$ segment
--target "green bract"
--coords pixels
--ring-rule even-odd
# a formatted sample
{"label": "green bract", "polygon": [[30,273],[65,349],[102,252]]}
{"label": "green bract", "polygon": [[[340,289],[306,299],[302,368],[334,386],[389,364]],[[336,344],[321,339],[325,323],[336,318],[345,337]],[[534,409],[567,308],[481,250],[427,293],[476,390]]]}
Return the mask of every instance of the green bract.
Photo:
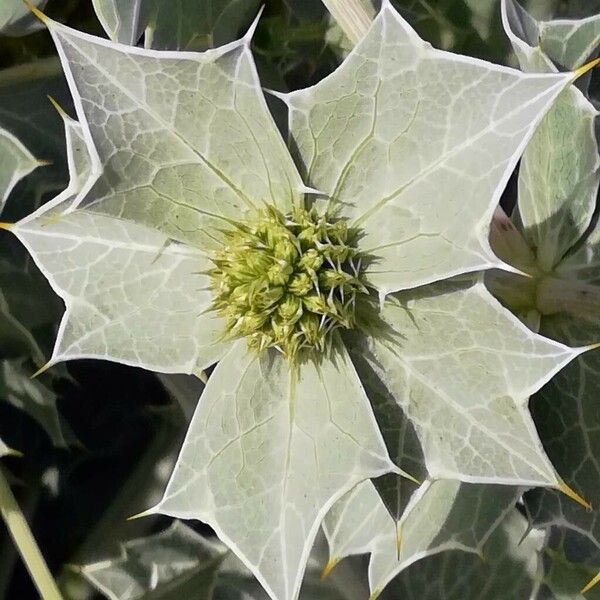
{"label": "green bract", "polygon": [[[547,486],[569,492],[545,454],[527,408],[528,397],[581,352],[533,333],[488,294],[478,270],[507,266],[492,252],[488,239],[490,220],[506,183],[537,126],[574,78],[574,73],[529,74],[437,50],[421,39],[386,1],[367,34],[334,73],[313,87],[280,96],[288,106],[292,157],[267,108],[250,49],[251,32],[240,41],[201,53],[145,50],[86,35],[45,18],[59,52],[79,117],[79,127],[68,121],[72,184],[63,195],[11,227],[66,305],[50,365],[63,360],[85,357],[103,358],[168,373],[201,373],[217,362],[199,402],[173,474],[161,502],[149,511],[206,521],[250,569],[274,600],[296,600],[317,529],[333,505],[360,483],[374,477],[384,503],[371,506],[389,528],[372,593],[421,554],[449,547],[481,548],[507,509],[503,502],[477,512],[481,519],[475,535],[467,535],[464,519],[452,520],[457,505],[474,506],[481,496],[472,483],[502,484],[510,504],[518,486]],[[400,528],[411,545],[393,554]],[[458,543],[438,536],[452,522]],[[71,150],[86,147],[77,163]],[[422,484],[402,478],[408,472]],[[289,361],[304,349],[303,360]]]}

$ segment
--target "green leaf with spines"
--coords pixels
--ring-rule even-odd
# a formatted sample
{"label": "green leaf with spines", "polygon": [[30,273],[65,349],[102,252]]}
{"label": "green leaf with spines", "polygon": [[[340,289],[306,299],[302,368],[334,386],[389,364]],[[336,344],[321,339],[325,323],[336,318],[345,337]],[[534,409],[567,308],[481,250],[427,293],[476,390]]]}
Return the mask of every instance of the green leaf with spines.
{"label": "green leaf with spines", "polygon": [[176,520],[168,529],[157,534],[127,542],[123,545],[120,557],[86,565],[81,568],[82,575],[96,588],[111,600],[169,599],[194,598],[201,600],[211,600],[218,571],[226,554],[226,549],[219,544],[214,544],[180,522]]}
{"label": "green leaf with spines", "polygon": [[[550,272],[585,232],[593,216],[600,177],[600,162],[595,130],[596,109],[576,87],[572,86],[564,91],[542,121],[522,156],[518,184],[518,211],[514,217],[536,255],[538,268],[543,272]],[[589,54],[600,38],[600,18],[596,19],[598,26],[598,39],[590,40],[588,29],[576,29],[577,22],[569,23],[575,31],[573,37],[589,43],[587,54],[576,57],[559,52],[558,47],[547,50],[541,31],[554,32],[554,22],[537,23],[513,0],[503,0],[502,9],[503,23],[522,68],[529,72],[556,72],[552,59],[565,64],[567,68],[576,68]],[[566,27],[569,22],[558,23]]]}
{"label": "green leaf with spines", "polygon": [[431,557],[403,572],[395,582],[394,590],[398,597],[408,600],[494,600],[535,598],[540,584],[541,577],[539,551],[543,543],[543,535],[536,531],[530,533],[523,539],[527,531],[527,522],[515,509],[496,530],[483,549],[483,559],[468,553],[455,551],[447,552]]}
{"label": "green leaf with spines", "polygon": [[369,583],[373,597],[381,593],[393,578],[416,562],[441,552],[457,550],[483,555],[483,549],[491,533],[512,509],[520,491],[508,486],[462,484],[456,481],[440,480],[424,483],[414,496],[399,523],[395,523],[390,517],[371,482],[360,484],[335,504],[325,519],[323,525],[329,543],[330,557],[328,568],[347,556],[370,553],[369,572]]}
{"label": "green leaf with spines", "polygon": [[40,163],[18,139],[7,130],[0,128],[0,212],[1,212],[12,190],[19,181],[34,170],[40,166]]}
{"label": "green leaf with spines", "polygon": [[95,11],[105,30],[112,40],[135,46],[145,32],[145,46],[165,50],[198,50],[219,46],[236,38],[243,27],[248,25],[256,13],[260,4],[259,0],[214,0],[210,2],[195,0],[93,0]]}
{"label": "green leaf with spines", "polygon": [[564,87],[572,79],[572,75],[530,75],[469,58],[439,52],[418,37],[386,1],[368,33],[336,71],[315,86],[283,96],[290,109],[290,129],[307,184],[329,195],[328,206],[348,218],[350,225],[362,229],[362,250],[376,257],[366,270],[367,279],[383,294],[414,287],[461,273],[502,265],[488,244],[489,222],[504,187],[534,129]]}

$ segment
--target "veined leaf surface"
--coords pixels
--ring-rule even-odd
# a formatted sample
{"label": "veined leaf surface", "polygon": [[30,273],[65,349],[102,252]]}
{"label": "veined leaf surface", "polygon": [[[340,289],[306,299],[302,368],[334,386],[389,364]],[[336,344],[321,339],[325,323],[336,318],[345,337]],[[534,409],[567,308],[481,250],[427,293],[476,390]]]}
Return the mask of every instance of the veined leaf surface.
{"label": "veined leaf surface", "polygon": [[307,184],[329,195],[329,204],[363,231],[362,249],[375,257],[367,271],[368,279],[383,293],[414,287],[461,273],[500,265],[488,245],[489,222],[507,181],[537,124],[573,76],[568,74],[533,75],[436,50],[419,37],[386,1],[366,36],[333,74],[310,88],[294,92],[284,97],[290,108],[290,130],[300,158]]}
{"label": "veined leaf surface", "polygon": [[393,470],[366,396],[345,350],[340,345],[332,359],[318,363],[308,362],[299,366],[296,379],[283,357],[271,350],[257,358],[247,353],[243,339],[222,359],[209,380],[191,424],[174,472],[163,499],[154,510],[181,518],[196,518],[208,523],[253,572],[274,600],[297,599],[307,558],[322,518],[336,500],[361,481]]}
{"label": "veined leaf surface", "polygon": [[225,344],[219,341],[223,331],[219,320],[214,313],[206,311],[211,301],[211,293],[206,288],[208,276],[200,274],[208,268],[208,259],[199,251],[170,241],[160,233],[128,221],[87,211],[78,211],[59,216],[42,212],[34,219],[28,219],[11,227],[11,231],[21,240],[58,295],[65,301],[66,308],[50,364],[74,358],[104,358],[163,372],[194,373],[217,361],[224,351]]}

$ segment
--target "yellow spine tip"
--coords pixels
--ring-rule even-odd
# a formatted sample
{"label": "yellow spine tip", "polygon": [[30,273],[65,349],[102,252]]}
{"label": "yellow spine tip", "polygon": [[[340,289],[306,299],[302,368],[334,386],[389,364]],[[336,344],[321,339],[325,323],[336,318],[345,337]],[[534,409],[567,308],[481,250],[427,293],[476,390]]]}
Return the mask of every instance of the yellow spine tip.
{"label": "yellow spine tip", "polygon": [[559,479],[558,485],[558,489],[565,495],[579,504],[587,510],[590,511],[592,510],[592,506],[587,501],[571,488],[562,480]]}
{"label": "yellow spine tip", "polygon": [[574,79],[578,78],[585,74],[600,64],[600,57],[593,60],[580,67],[574,71]]}
{"label": "yellow spine tip", "polygon": [[54,364],[50,362],[48,362],[39,369],[33,374],[30,377],[30,379],[34,379],[41,375],[51,368]]}
{"label": "yellow spine tip", "polygon": [[48,95],[47,97],[55,109],[61,117],[66,118],[68,114],[64,110],[60,105],[52,96]]}
{"label": "yellow spine tip", "polygon": [[8,447],[4,454],[4,456],[9,456],[21,458],[24,456],[23,453],[17,450]]}
{"label": "yellow spine tip", "polygon": [[401,524],[397,522],[396,531],[396,545],[397,557],[398,561],[400,560],[400,556],[402,545],[402,531]]}
{"label": "yellow spine tip", "polygon": [[40,10],[28,0],[22,0],[27,7],[32,13],[37,18],[45,25],[49,24],[50,19]]}
{"label": "yellow spine tip", "polygon": [[323,569],[320,576],[321,580],[323,580],[327,578],[338,563],[340,559],[333,557],[331,557]]}
{"label": "yellow spine tip", "polygon": [[375,589],[371,594],[369,597],[369,600],[375,600],[380,596],[381,592],[381,590],[379,589]]}
{"label": "yellow spine tip", "polygon": [[599,573],[582,588],[580,594],[584,594],[589,591],[594,587],[600,582],[600,573]]}
{"label": "yellow spine tip", "polygon": [[13,224],[8,223],[4,222],[0,222],[0,230],[12,231]]}
{"label": "yellow spine tip", "polygon": [[125,520],[130,521],[131,521],[150,516],[154,514],[154,508],[149,509],[133,515],[129,517]]}
{"label": "yellow spine tip", "polygon": [[49,166],[53,164],[53,161],[51,160],[47,160],[41,159],[43,160],[37,160],[37,165],[40,166]]}

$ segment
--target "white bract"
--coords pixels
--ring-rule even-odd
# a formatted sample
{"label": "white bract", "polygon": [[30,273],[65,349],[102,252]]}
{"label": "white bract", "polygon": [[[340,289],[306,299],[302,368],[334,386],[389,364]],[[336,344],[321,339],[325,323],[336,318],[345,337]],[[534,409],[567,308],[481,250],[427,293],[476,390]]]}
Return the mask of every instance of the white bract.
{"label": "white bract", "polygon": [[[488,295],[477,276],[396,293],[472,271],[503,265],[487,244],[489,221],[506,182],[534,130],[575,74],[529,74],[436,50],[419,38],[386,2],[368,33],[332,75],[313,87],[282,96],[289,107],[292,144],[299,151],[297,168],[268,111],[249,47],[251,32],[240,41],[203,53],[162,52],[131,47],[93,37],[45,19],[56,44],[75,103],[82,136],[90,159],[72,167],[70,193],[11,227],[67,306],[50,364],[71,358],[98,357],[164,372],[197,373],[221,359],[208,381],[163,500],[150,511],[207,521],[253,572],[274,600],[296,600],[311,547],[321,521],[333,504],[362,480],[398,472],[403,460],[393,448],[394,465],[351,355],[358,348],[406,422],[414,428],[430,477],[461,481],[563,487],[546,457],[527,411],[527,398],[579,352],[531,333]],[[268,318],[275,342],[259,355],[233,334],[259,331]],[[252,251],[239,267],[222,265],[234,231],[242,231]],[[293,363],[278,352],[277,333],[288,338],[301,330],[308,345]],[[350,338],[343,327],[325,332],[319,314],[357,326]],[[296,222],[313,203],[326,226]],[[361,289],[361,300],[347,306],[346,278]],[[333,231],[344,241],[347,228],[353,232],[350,261],[347,247],[326,237]],[[212,310],[217,290],[236,310]],[[264,248],[282,261],[261,272]],[[417,493],[405,518],[427,506]],[[288,232],[274,240],[271,216]],[[270,302],[256,310],[257,288]],[[238,307],[247,306],[248,323]]]}

